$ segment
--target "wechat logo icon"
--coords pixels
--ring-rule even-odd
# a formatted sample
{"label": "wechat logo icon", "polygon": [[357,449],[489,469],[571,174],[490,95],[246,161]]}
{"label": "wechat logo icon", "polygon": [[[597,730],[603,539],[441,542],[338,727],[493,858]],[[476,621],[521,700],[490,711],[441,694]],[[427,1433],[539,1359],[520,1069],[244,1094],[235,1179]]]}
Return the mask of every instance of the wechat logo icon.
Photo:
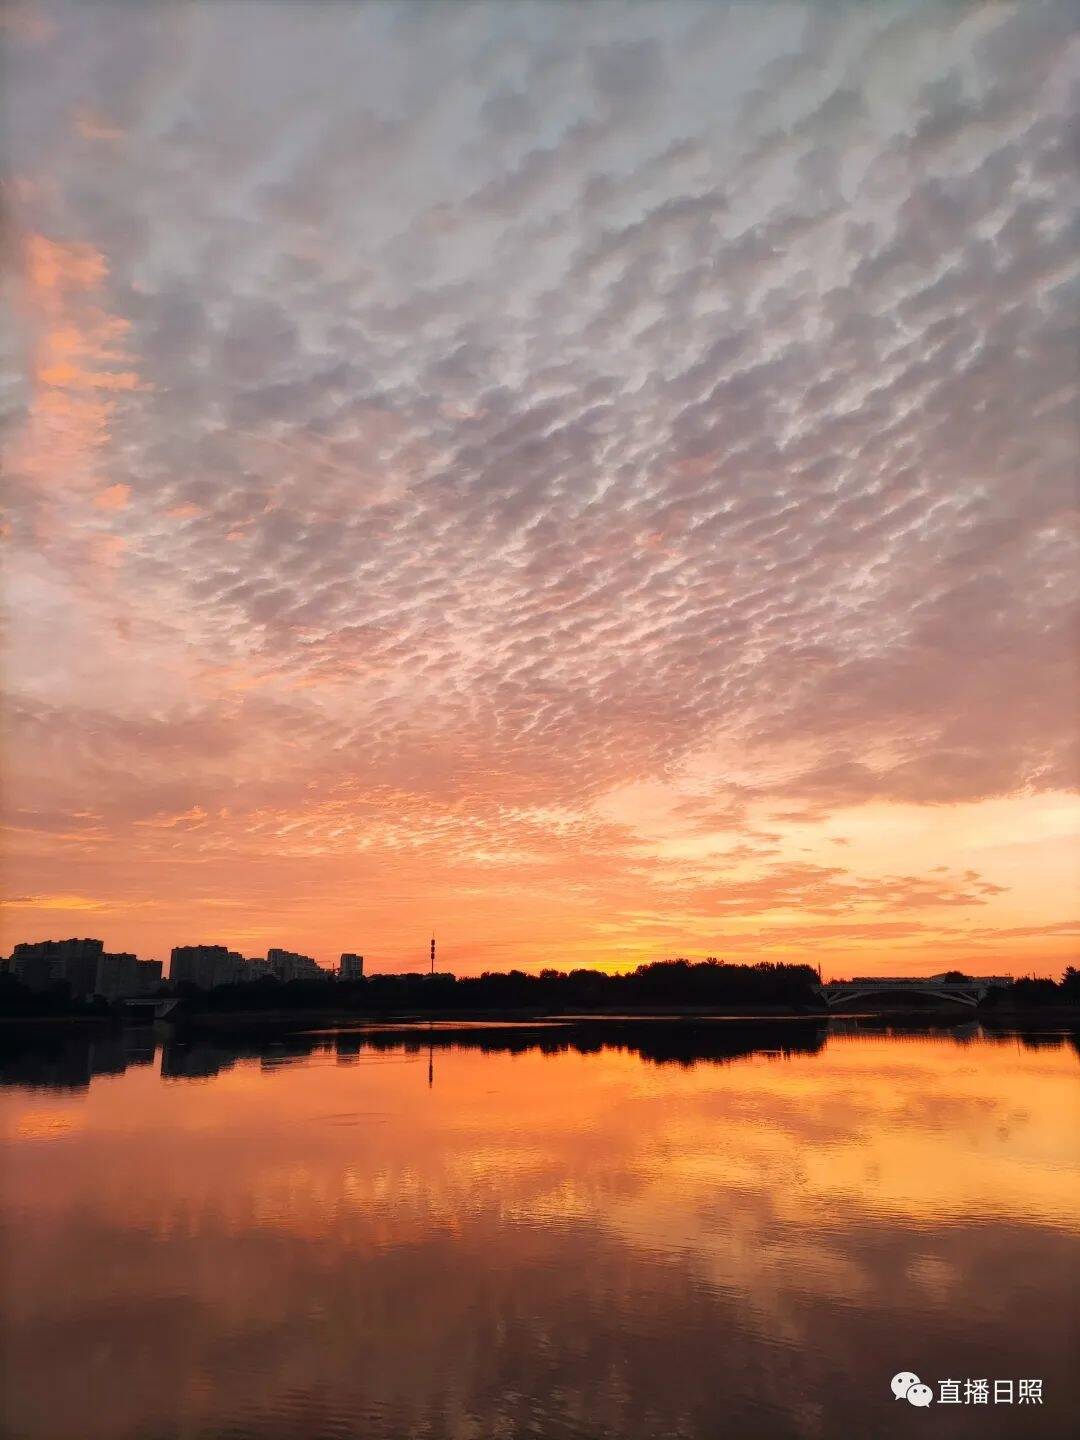
{"label": "wechat logo icon", "polygon": [[919,1378],[914,1372],[904,1371],[896,1373],[891,1381],[891,1389],[896,1399],[907,1399],[911,1405],[921,1408],[929,1407],[934,1396],[931,1387],[920,1382]]}

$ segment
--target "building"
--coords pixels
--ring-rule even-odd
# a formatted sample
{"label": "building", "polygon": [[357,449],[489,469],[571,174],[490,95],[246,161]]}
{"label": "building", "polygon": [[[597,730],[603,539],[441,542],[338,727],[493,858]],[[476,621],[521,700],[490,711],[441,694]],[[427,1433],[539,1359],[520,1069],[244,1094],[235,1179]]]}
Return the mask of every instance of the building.
{"label": "building", "polygon": [[137,957],[130,953],[105,953],[99,957],[93,982],[93,993],[109,1000],[114,1000],[135,996],[139,990]]}
{"label": "building", "polygon": [[169,977],[172,984],[190,983],[205,989],[213,988],[217,984],[222,983],[229,953],[227,947],[220,945],[174,946],[171,952]]}
{"label": "building", "polygon": [[238,983],[244,979],[246,962],[243,956],[223,945],[196,945],[174,947],[171,953],[170,979],[173,984],[190,983],[205,989],[227,984]]}
{"label": "building", "polygon": [[162,961],[140,960],[132,953],[106,953],[99,957],[91,993],[109,1000],[131,999],[153,994],[162,982]]}
{"label": "building", "polygon": [[[162,984],[162,961],[141,959],[129,952],[106,953],[101,939],[73,939],[60,941],[27,942],[16,945],[11,958],[3,962],[3,969],[28,988],[44,993],[57,983],[66,983],[73,998],[86,1001],[97,995],[111,1001],[152,996]],[[267,977],[284,981],[327,978],[327,974],[313,958],[283,949],[272,949],[266,957],[248,958],[222,944],[175,946],[171,953],[169,980],[174,984],[191,984],[207,990],[224,985],[250,983]],[[363,975],[362,956],[342,957],[355,965],[355,974]]]}
{"label": "building", "polygon": [[299,979],[325,978],[325,973],[313,958],[275,947],[268,949],[267,959],[273,974],[279,981],[286,982]]}
{"label": "building", "polygon": [[130,998],[153,992],[161,982],[161,961],[140,961],[134,954],[105,952],[102,941],[94,939],[70,940],[16,944],[10,967],[16,978],[31,989],[43,991],[58,982],[66,982],[73,998],[83,1000],[98,996],[111,1000]]}
{"label": "building", "polygon": [[339,964],[339,979],[344,980],[357,980],[363,978],[364,970],[364,956],[349,952],[341,953]]}
{"label": "building", "polygon": [[206,989],[228,984],[249,983],[276,973],[267,958],[247,958],[223,945],[198,945],[173,948],[169,978],[174,983],[191,983]]}
{"label": "building", "polygon": [[83,996],[94,993],[97,966],[104,950],[103,941],[89,938],[82,939],[72,938],[67,940],[32,942],[23,942],[14,947],[9,968],[15,978],[32,990],[45,991],[58,981],[67,981],[73,994]]}
{"label": "building", "polygon": [[163,962],[159,960],[136,960],[136,966],[137,994],[144,995],[154,994],[162,984],[163,972]]}

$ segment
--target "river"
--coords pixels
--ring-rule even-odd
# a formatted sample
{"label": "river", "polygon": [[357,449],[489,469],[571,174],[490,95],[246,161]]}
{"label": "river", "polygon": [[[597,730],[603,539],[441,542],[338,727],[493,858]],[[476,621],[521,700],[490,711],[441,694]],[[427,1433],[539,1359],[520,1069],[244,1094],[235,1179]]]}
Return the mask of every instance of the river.
{"label": "river", "polygon": [[[976,1026],[920,1033],[849,1023],[629,1023],[431,1028],[246,1040],[164,1038],[152,1030],[38,1033],[10,1026],[0,1037],[3,1383],[0,1424],[9,1440],[644,1440],[713,1440],[717,1437],[1066,1436],[1078,1411],[1076,1282],[1080,1276],[1080,1121],[1077,1038],[1066,1033],[986,1035]],[[916,1374],[933,1397],[926,1407],[892,1395],[891,1379]]]}

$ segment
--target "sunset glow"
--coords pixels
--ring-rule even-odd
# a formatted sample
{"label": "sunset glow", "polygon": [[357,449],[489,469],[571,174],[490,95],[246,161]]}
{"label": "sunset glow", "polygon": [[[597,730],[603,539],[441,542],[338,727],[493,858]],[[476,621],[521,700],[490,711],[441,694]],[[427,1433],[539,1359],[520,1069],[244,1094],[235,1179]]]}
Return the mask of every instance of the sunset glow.
{"label": "sunset glow", "polygon": [[[364,954],[369,970],[422,969],[433,928],[446,970],[626,967],[669,956],[808,961],[828,974],[1057,973],[1078,956],[1077,430],[1075,168],[1066,133],[1080,60],[1066,6],[624,6],[616,36],[602,5],[263,5],[253,44],[249,6],[12,5],[5,27],[12,343],[5,354],[5,955],[16,941],[83,935],[162,960],[173,945],[219,941],[252,956],[280,944],[334,965],[343,949]],[[648,1195],[627,1206],[625,1225],[648,1227]],[[45,1135],[64,1120],[27,1112]]]}

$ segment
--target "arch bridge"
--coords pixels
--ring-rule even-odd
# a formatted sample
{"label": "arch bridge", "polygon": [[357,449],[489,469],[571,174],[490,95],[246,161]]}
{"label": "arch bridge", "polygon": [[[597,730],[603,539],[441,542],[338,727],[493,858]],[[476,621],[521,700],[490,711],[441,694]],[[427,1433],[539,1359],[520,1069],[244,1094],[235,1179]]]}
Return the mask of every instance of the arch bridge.
{"label": "arch bridge", "polygon": [[948,979],[943,976],[926,977],[858,977],[850,980],[830,982],[816,987],[827,1007],[832,1008],[845,1003],[881,994],[913,994],[952,1001],[974,1008],[991,989],[1008,987],[1012,982],[1011,977],[994,976]]}

